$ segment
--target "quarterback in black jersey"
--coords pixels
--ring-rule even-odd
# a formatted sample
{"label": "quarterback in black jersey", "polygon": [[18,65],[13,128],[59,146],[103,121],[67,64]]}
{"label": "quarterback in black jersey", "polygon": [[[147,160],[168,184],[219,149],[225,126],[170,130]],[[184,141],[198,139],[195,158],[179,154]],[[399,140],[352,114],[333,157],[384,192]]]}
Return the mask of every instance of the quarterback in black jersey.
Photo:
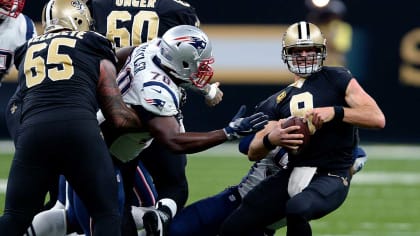
{"label": "quarterback in black jersey", "polygon": [[349,189],[351,178],[350,168],[353,162],[352,155],[357,143],[356,127],[379,129],[385,127],[385,117],[373,98],[365,92],[354,77],[346,68],[322,66],[326,56],[326,40],[317,26],[311,23],[302,21],[291,25],[286,31],[283,37],[283,59],[291,72],[295,74],[295,82],[284,89],[268,98],[257,107],[257,112],[263,112],[269,116],[271,121],[278,124],[273,130],[266,129],[257,133],[251,143],[248,153],[249,160],[258,160],[264,157],[269,151],[277,146],[285,147],[294,151],[302,142],[303,134],[292,133],[300,126],[292,126],[283,129],[281,125],[285,118],[292,116],[304,117],[307,121],[311,132],[310,142],[304,150],[297,153],[289,150],[289,161],[287,169],[263,181],[247,194],[239,208],[230,215],[221,227],[221,236],[250,235],[256,230],[269,225],[285,217],[287,221],[287,236],[310,236],[312,232],[309,221],[314,219],[318,219],[337,209],[346,199]]}
{"label": "quarterback in black jersey", "polygon": [[98,107],[102,109],[106,118],[119,128],[124,128],[128,131],[137,130],[141,125],[140,121],[133,111],[124,104],[116,81],[115,56],[111,42],[101,35],[90,31],[92,20],[87,6],[80,0],[52,0],[45,5],[43,12],[43,20],[44,34],[33,38],[16,50],[15,63],[19,71],[19,83],[22,97],[20,125],[16,133],[16,149],[8,180],[4,215],[0,217],[0,235],[21,236],[29,226],[34,215],[42,209],[45,197],[51,182],[58,179],[59,174],[63,174],[73,187],[85,204],[93,219],[93,235],[104,235],[119,236],[121,219],[118,207],[117,194],[117,184],[111,159],[106,145],[100,134],[96,114]]}

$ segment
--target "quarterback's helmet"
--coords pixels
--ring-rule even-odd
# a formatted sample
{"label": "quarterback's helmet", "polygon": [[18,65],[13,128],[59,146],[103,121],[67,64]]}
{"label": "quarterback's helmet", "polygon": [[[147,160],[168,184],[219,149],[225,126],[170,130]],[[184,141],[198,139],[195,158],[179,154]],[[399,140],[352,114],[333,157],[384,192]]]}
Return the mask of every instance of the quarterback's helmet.
{"label": "quarterback's helmet", "polygon": [[282,46],[282,59],[287,65],[290,71],[295,74],[302,77],[307,77],[313,73],[321,70],[324,61],[327,55],[326,46],[326,40],[318,27],[312,23],[301,21],[290,26],[283,35]]}
{"label": "quarterback's helmet", "polygon": [[44,33],[47,33],[58,30],[65,29],[77,31],[88,31],[93,29],[93,20],[91,16],[90,12],[87,6],[83,0],[50,0],[44,7],[42,14],[42,24],[44,29]]}
{"label": "quarterback's helmet", "polygon": [[25,1],[26,0],[0,0],[0,19],[4,19],[7,17],[12,17],[16,18],[22,11],[24,7]]}
{"label": "quarterback's helmet", "polygon": [[186,81],[186,84],[181,84],[181,86],[189,86],[192,84],[200,89],[207,84],[211,79],[213,75],[213,69],[210,64],[214,62],[212,54],[212,46],[206,34],[197,27],[188,25],[180,25],[170,29],[163,35],[159,45],[159,51],[157,55],[163,65],[170,70],[170,74],[179,79]]}

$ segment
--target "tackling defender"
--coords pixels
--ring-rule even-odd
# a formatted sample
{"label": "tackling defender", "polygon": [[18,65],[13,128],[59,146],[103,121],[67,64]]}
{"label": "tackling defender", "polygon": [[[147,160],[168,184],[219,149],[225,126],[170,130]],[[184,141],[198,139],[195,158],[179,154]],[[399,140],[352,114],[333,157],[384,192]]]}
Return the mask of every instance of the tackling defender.
{"label": "tackling defender", "polygon": [[[84,202],[93,219],[93,235],[121,235],[119,226],[121,221],[118,211],[117,192],[117,183],[113,174],[113,167],[107,147],[101,136],[95,113],[101,108],[105,116],[116,128],[134,132],[141,126],[141,122],[133,111],[125,105],[115,80],[115,55],[111,42],[104,37],[90,30],[92,20],[83,0],[50,0],[43,9],[44,34],[31,39],[16,50],[15,63],[19,69],[19,87],[22,99],[20,117],[21,124],[16,133],[16,150],[9,175],[4,214],[0,218],[0,235],[19,236],[23,235],[35,214],[41,210],[51,182],[58,179],[59,174],[63,174]],[[25,189],[20,187],[26,185]]]}
{"label": "tackling defender", "polygon": [[[181,106],[184,86],[188,88],[192,86],[202,87],[209,82],[213,74],[211,64],[213,60],[211,43],[206,34],[196,27],[186,25],[182,25],[170,29],[162,37],[136,47],[125,49],[129,56],[126,64],[119,74],[117,81],[122,92],[124,101],[135,110],[146,128],[144,132],[131,133],[122,135],[113,129],[108,129],[102,124],[102,130],[109,147],[111,154],[122,162],[127,162],[133,160],[139,154],[152,138],[175,153],[193,153],[201,151],[230,140],[234,140],[262,129],[267,122],[265,114],[257,113],[250,117],[242,117],[246,110],[243,105],[226,128],[209,132],[184,132],[182,124]],[[174,207],[169,207],[159,212],[160,215],[150,213],[148,217],[157,217],[157,222],[161,225],[174,216]],[[156,234],[157,229],[152,225],[147,225],[146,230],[150,233]],[[138,140],[143,140],[139,144]]]}
{"label": "tackling defender", "polygon": [[[95,30],[109,39],[114,42],[117,48],[121,48],[129,46],[136,46],[162,36],[168,29],[178,25],[190,25],[199,27],[200,23],[195,8],[188,3],[180,0],[170,0],[142,1],[125,3],[112,0],[88,0],[87,4],[91,10],[93,18],[95,19]],[[178,206],[182,208],[187,200],[188,196],[188,185],[185,172],[185,167],[187,163],[187,159],[185,154],[176,154],[172,152],[158,143],[153,141],[148,148],[141,152],[139,158],[151,174],[158,193],[159,198],[169,198],[174,199]],[[203,95],[207,105],[214,106],[221,102],[224,93],[219,88],[219,82],[214,83],[205,85],[202,89],[191,85],[190,89]],[[127,174],[123,171],[126,180],[124,183],[131,187],[132,174]],[[135,166],[137,161],[135,159],[131,164]],[[125,169],[125,165],[120,165],[121,168]],[[121,63],[125,63],[125,60],[120,60]]]}

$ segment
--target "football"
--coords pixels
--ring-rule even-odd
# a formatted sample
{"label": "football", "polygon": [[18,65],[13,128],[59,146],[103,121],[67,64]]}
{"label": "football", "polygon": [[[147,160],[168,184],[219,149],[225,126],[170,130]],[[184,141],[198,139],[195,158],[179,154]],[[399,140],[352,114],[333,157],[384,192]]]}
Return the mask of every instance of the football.
{"label": "football", "polygon": [[292,126],[299,126],[300,128],[301,129],[291,132],[294,133],[300,133],[304,135],[303,142],[299,147],[297,150],[292,150],[293,154],[298,154],[303,151],[310,141],[310,132],[307,121],[303,118],[299,117],[291,116],[287,118],[283,124],[282,122],[282,128],[286,128]]}

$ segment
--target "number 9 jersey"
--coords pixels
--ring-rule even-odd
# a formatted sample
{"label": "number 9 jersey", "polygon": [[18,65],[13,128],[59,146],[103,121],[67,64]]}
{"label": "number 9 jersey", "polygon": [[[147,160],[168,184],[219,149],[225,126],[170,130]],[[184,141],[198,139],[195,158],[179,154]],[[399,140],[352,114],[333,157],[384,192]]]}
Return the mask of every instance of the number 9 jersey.
{"label": "number 9 jersey", "polygon": [[194,8],[184,1],[178,0],[151,0],[147,1],[131,0],[90,0],[87,3],[95,20],[95,30],[109,39],[114,42],[116,47],[120,48],[128,46],[136,46],[153,39],[162,36],[168,29],[178,25],[193,25],[198,27],[200,23]]}

